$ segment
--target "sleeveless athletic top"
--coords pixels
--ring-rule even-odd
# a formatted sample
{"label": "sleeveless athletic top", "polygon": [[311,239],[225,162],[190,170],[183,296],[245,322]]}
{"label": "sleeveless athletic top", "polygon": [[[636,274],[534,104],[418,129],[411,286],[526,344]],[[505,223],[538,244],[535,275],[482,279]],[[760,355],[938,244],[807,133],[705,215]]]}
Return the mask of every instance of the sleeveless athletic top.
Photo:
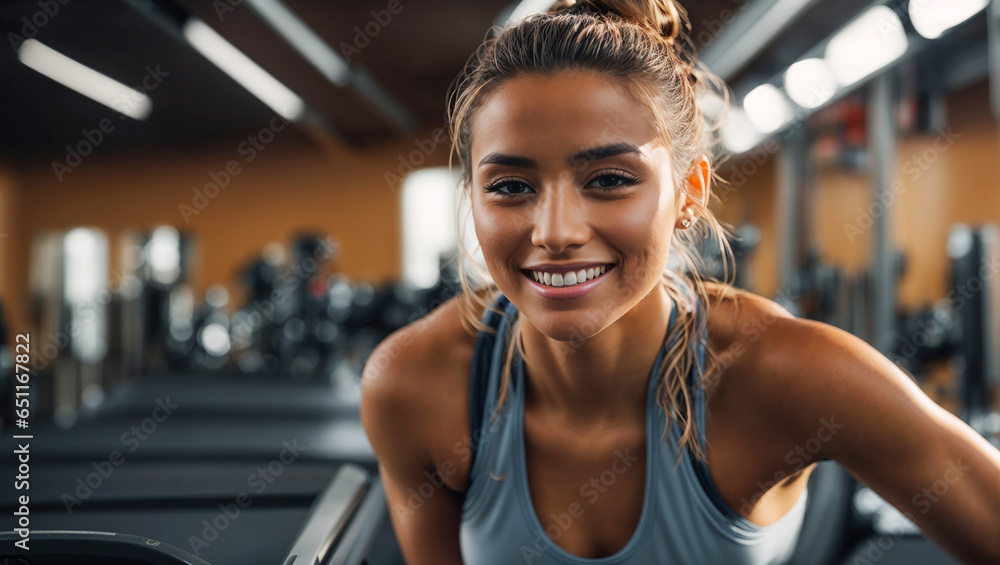
{"label": "sleeveless athletic top", "polygon": [[[599,558],[583,558],[570,553],[557,545],[559,533],[572,526],[568,508],[564,517],[544,517],[544,526],[537,516],[530,497],[526,470],[523,422],[524,396],[524,366],[516,352],[505,404],[494,420],[490,421],[497,402],[508,328],[519,312],[502,294],[494,304],[504,315],[485,310],[484,323],[498,330],[496,336],[481,331],[477,340],[470,384],[470,427],[474,449],[469,484],[461,512],[460,541],[463,562],[469,565],[529,565],[710,564],[755,565],[785,563],[792,555],[802,526],[808,494],[807,488],[792,509],[777,521],[764,527],[749,522],[726,505],[713,485],[706,466],[685,450],[680,466],[674,467],[681,435],[679,424],[671,426],[668,440],[661,440],[667,417],[656,401],[656,375],[668,347],[662,347],[650,375],[646,408],[647,438],[645,493],[638,526],[629,541],[615,554]],[[702,329],[689,381],[692,385],[695,415],[700,444],[704,450],[705,392],[703,386],[694,386],[704,365],[704,346],[708,324],[699,324]],[[586,513],[589,498],[581,495],[579,505]],[[673,326],[677,304],[672,308],[667,334]],[[609,470],[619,467],[608,460]],[[696,300],[699,317],[703,311]]]}

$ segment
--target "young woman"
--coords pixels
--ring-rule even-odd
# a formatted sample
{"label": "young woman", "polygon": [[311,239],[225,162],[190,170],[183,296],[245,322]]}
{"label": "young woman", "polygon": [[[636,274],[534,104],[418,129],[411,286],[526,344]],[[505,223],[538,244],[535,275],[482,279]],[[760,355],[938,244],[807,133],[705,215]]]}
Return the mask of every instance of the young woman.
{"label": "young woman", "polygon": [[670,0],[564,2],[486,41],[471,59],[449,97],[453,139],[479,243],[494,284],[474,290],[463,273],[464,293],[386,339],[371,357],[364,371],[361,419],[378,457],[395,533],[410,565],[459,564],[780,563],[788,559],[801,529],[809,475],[818,460],[832,459],[911,518],[928,536],[965,563],[1000,563],[1000,455],[986,440],[926,397],[895,365],[864,342],[832,326],[796,318],[768,299],[668,267],[668,258],[687,269],[697,260],[690,245],[710,232],[723,241],[725,232],[708,207],[713,171],[697,95],[708,79],[681,45],[682,8]]}

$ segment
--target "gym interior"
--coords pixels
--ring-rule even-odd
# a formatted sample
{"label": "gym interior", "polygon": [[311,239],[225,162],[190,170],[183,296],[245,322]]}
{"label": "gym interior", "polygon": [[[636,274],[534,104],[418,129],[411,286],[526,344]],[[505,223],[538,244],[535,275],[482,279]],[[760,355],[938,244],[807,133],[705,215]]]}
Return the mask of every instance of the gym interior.
{"label": "gym interior", "polygon": [[[448,88],[482,40],[552,2],[497,0],[381,0],[317,2],[298,0],[9,0],[0,8],[0,347],[2,394],[0,551],[6,563],[265,565],[403,563],[374,453],[359,418],[362,371],[373,350],[391,333],[421,319],[461,292],[458,264],[482,262],[459,201],[446,112]],[[698,56],[732,91],[718,139],[715,213],[733,230],[734,286],[773,300],[796,316],[830,324],[858,336],[894,362],[928,396],[1000,449],[998,232],[1000,209],[1000,0],[694,0],[685,3]],[[893,506],[832,461],[821,461],[809,479],[810,501],[792,563],[957,564]],[[704,274],[727,277],[719,246],[705,242]],[[722,112],[722,100],[705,98],[700,109],[708,116]]]}

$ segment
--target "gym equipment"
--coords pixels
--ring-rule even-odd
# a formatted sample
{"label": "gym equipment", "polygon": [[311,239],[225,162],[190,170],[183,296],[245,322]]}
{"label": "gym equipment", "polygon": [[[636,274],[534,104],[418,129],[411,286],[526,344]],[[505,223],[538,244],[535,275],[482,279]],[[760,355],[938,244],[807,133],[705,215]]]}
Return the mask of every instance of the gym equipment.
{"label": "gym equipment", "polygon": [[997,282],[997,259],[1000,255],[997,227],[989,225],[977,228],[958,223],[949,232],[948,251],[952,261],[952,290],[949,294],[953,308],[957,311],[961,330],[961,338],[957,345],[957,354],[962,361],[958,373],[962,402],[962,417],[974,429],[986,436],[1000,433],[1000,426],[995,425],[998,418],[994,413],[991,404],[991,389],[1000,385],[1000,373],[997,356],[998,325],[996,307],[1000,295]]}
{"label": "gym equipment", "polygon": [[355,465],[343,463],[320,492],[298,497],[238,494],[230,499],[215,485],[186,500],[183,509],[172,509],[153,499],[138,504],[158,504],[149,510],[130,507],[78,516],[33,511],[32,522],[78,523],[84,520],[101,528],[136,530],[155,525],[162,533],[156,539],[117,531],[30,531],[28,553],[13,545],[22,537],[17,531],[0,533],[0,558],[36,565],[72,562],[81,564],[218,565],[226,564],[261,565],[302,563],[340,565],[367,563],[402,563],[398,553],[381,547],[377,548],[378,561],[371,559],[372,543],[376,537],[384,538],[387,521],[384,494],[378,477]]}
{"label": "gym equipment", "polygon": [[[734,286],[752,291],[752,283],[749,270],[746,264],[760,242],[760,230],[752,224],[746,224],[734,230],[733,237],[727,239],[733,253],[734,264],[729,267],[733,270]],[[705,237],[698,242],[697,254],[705,264],[698,270],[704,275],[708,275],[719,280],[725,280],[728,274],[723,263],[723,253],[716,239],[712,237]]]}
{"label": "gym equipment", "polygon": [[931,305],[926,305],[901,318],[898,336],[891,353],[894,360],[920,379],[929,363],[952,359],[957,375],[961,416],[969,425],[995,444],[1000,445],[996,436],[1000,431],[1000,418],[991,402],[993,391],[999,382],[996,349],[998,324],[995,307],[998,296],[995,271],[991,271],[991,260],[998,256],[996,227],[973,228],[959,223],[950,230],[948,252],[951,259],[950,289],[946,297]]}
{"label": "gym equipment", "polygon": [[43,531],[33,531],[28,539],[30,550],[18,556],[14,546],[22,538],[14,531],[0,533],[0,550],[9,553],[3,558],[13,560],[14,564],[22,563],[26,565],[58,565],[72,558],[73,564],[86,565],[142,564],[157,565],[212,565],[198,557],[171,545],[145,537],[109,532],[71,531]]}
{"label": "gym equipment", "polygon": [[38,388],[41,401],[36,407],[36,414],[53,417],[63,427],[72,425],[81,409],[93,408],[100,403],[106,384],[102,380],[108,342],[107,319],[107,305],[110,299],[108,287],[108,245],[106,236],[101,231],[87,228],[77,228],[66,232],[54,232],[40,235],[33,241],[28,288],[31,304],[29,319],[30,332],[35,338],[30,366],[33,371],[32,386]]}

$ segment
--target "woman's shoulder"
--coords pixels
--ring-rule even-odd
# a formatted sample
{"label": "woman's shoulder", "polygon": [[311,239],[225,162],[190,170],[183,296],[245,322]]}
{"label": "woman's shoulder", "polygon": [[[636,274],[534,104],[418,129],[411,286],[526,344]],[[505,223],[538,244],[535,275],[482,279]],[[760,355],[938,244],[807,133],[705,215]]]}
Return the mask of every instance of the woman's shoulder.
{"label": "woman's shoulder", "polygon": [[[482,318],[483,307],[475,300],[470,307],[461,295],[446,301],[422,318],[395,331],[379,343],[366,362],[361,383],[361,418],[366,428],[390,428],[387,433],[400,434],[419,444],[429,459],[436,459],[438,454],[445,453],[468,428],[469,378],[478,332],[465,321],[466,317]],[[480,291],[481,297],[494,298],[493,294]]]}
{"label": "woman's shoulder", "polygon": [[729,391],[733,399],[745,399],[765,397],[770,401],[784,402],[789,394],[820,394],[826,385],[815,368],[818,358],[830,356],[830,352],[857,353],[860,340],[833,326],[813,320],[796,317],[775,301],[752,292],[731,287],[727,289],[718,283],[709,286],[711,306],[708,310],[709,344],[723,369],[717,383]]}
{"label": "woman's shoulder", "polygon": [[707,280],[704,284],[708,295],[708,330],[710,343],[714,351],[719,352],[752,350],[761,339],[766,331],[781,320],[783,324],[797,319],[788,310],[773,300],[746,290]]}
{"label": "woman's shoulder", "polygon": [[454,389],[455,379],[468,376],[462,374],[462,369],[470,368],[478,331],[469,326],[467,319],[474,316],[478,319],[482,318],[483,307],[473,300],[470,306],[460,295],[449,299],[421,318],[393,332],[379,343],[367,360],[362,378],[362,390],[370,389],[402,391],[413,401],[429,395],[435,396]]}

